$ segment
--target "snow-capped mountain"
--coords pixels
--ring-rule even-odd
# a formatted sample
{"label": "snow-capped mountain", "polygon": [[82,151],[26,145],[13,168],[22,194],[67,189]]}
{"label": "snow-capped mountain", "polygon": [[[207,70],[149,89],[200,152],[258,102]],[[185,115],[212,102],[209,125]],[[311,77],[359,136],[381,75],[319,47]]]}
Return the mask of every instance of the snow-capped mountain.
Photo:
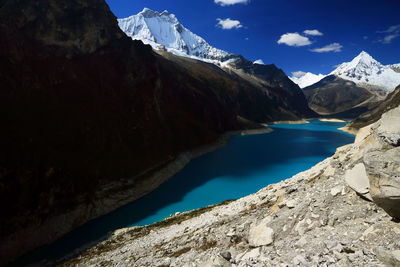
{"label": "snow-capped mountain", "polygon": [[397,64],[387,65],[394,70],[396,72],[400,73],[400,63]]}
{"label": "snow-capped mountain", "polygon": [[400,73],[395,72],[392,67],[383,65],[370,56],[367,52],[363,51],[356,57],[350,62],[343,63],[336,68],[330,75],[335,75],[341,78],[355,82],[357,84],[366,84],[381,87],[385,89],[390,92],[394,90],[400,83]]}
{"label": "snow-capped mountain", "polygon": [[304,72],[298,71],[300,72],[295,72],[292,77],[289,77],[292,81],[298,85],[299,85],[300,88],[304,88],[311,85],[316,83],[323,79],[327,75],[319,74],[318,75],[308,72]]}
{"label": "snow-capped mountain", "polygon": [[222,62],[231,59],[234,55],[225,51],[215,48],[210,45],[202,38],[192,32],[180,24],[178,20],[174,14],[169,14],[166,10],[161,13],[144,8],[142,12],[127,18],[118,19],[119,26],[130,38],[140,40],[147,44],[151,45],[156,50],[166,50],[176,55],[190,57],[210,62],[217,63],[213,61]]}

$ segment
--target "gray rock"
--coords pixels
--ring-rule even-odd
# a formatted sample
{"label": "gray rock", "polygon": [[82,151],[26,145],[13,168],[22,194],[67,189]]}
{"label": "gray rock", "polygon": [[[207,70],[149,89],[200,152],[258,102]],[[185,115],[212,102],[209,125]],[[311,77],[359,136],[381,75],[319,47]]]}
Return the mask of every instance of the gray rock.
{"label": "gray rock", "polygon": [[337,187],[332,188],[330,192],[330,193],[332,196],[336,196],[340,193],[342,192],[342,188],[341,186],[337,186]]}
{"label": "gray rock", "polygon": [[272,228],[268,227],[267,227],[265,223],[261,223],[261,224],[251,228],[249,232],[249,235],[248,239],[250,246],[254,247],[263,246],[269,245],[273,243],[274,239],[274,232]]}
{"label": "gray rock", "polygon": [[375,251],[377,258],[383,263],[387,266],[394,267],[400,267],[400,250],[390,251],[383,249],[385,248],[379,247],[375,250]]}
{"label": "gray rock", "polygon": [[380,122],[380,125],[377,130],[379,138],[380,138],[385,142],[391,145],[395,146],[399,146],[400,144],[400,107],[399,107],[389,111],[382,115]]}
{"label": "gray rock", "polygon": [[295,265],[299,265],[304,266],[308,265],[308,263],[306,259],[301,255],[297,255],[293,260],[293,264]]}
{"label": "gray rock", "polygon": [[246,253],[242,256],[241,260],[247,260],[256,259],[260,257],[260,248],[256,248],[254,249],[253,249]]}
{"label": "gray rock", "polygon": [[286,206],[290,209],[294,208],[296,204],[296,200],[290,200],[286,202]]}
{"label": "gray rock", "polygon": [[363,163],[359,163],[350,170],[348,170],[345,174],[345,180],[348,185],[355,191],[361,195],[372,201],[372,199],[369,193],[370,188],[370,184],[369,179],[367,175],[365,167]]}
{"label": "gray rock", "polygon": [[230,261],[230,260],[232,257],[231,253],[228,251],[224,251],[226,252],[221,252],[220,255],[225,259],[228,261]]}
{"label": "gray rock", "polygon": [[384,152],[378,151],[370,152],[365,154],[364,159],[366,166],[367,172],[371,185],[370,193],[375,203],[386,211],[391,216],[400,220],[400,147],[397,147]]}

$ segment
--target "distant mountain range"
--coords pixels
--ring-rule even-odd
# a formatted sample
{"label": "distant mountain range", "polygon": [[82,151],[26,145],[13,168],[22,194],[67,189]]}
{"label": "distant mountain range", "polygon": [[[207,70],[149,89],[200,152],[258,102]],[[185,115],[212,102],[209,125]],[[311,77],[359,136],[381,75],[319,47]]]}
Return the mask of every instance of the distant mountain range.
{"label": "distant mountain range", "polygon": [[292,77],[288,77],[295,83],[298,84],[300,88],[304,88],[308,86],[312,85],[318,82],[322,79],[326,77],[326,75],[320,74],[317,75],[309,72],[302,72],[300,71],[292,74],[294,75]]}
{"label": "distant mountain range", "polygon": [[[179,56],[188,57],[216,64],[225,67],[234,67],[238,64],[234,63],[243,59],[239,56],[213,47],[205,40],[199,36],[193,33],[182,25],[174,14],[171,14],[166,11],[158,12],[145,8],[139,13],[126,18],[118,19],[119,27],[130,37],[135,40],[140,40],[146,44],[150,45],[156,50],[164,50]],[[370,86],[379,88],[389,92],[393,91],[396,86],[400,84],[400,64],[396,64],[385,66],[380,63],[370,56],[367,52],[363,51],[351,61],[340,64],[337,68],[328,75],[318,74],[318,75],[308,72],[298,72],[289,78],[301,88],[315,84],[327,76],[334,75],[343,79],[351,81],[362,87]]]}
{"label": "distant mountain range", "polygon": [[317,75],[307,72],[300,73],[300,75],[289,77],[302,88],[304,88],[318,82],[325,77],[330,75],[334,75],[345,80],[351,81],[357,84],[357,86],[373,88],[381,88],[388,92],[392,92],[400,83],[400,64],[389,65],[385,66],[376,60],[366,52],[363,51],[351,61],[340,64],[334,71],[327,75],[323,75],[321,74]]}
{"label": "distant mountain range", "polygon": [[327,116],[345,118],[354,118],[377,107],[389,93],[393,91],[400,83],[400,72],[399,64],[385,66],[372,58],[367,52],[363,51],[351,61],[340,64],[334,71],[327,75],[316,75],[311,73],[297,72],[290,79],[302,87],[310,107],[319,114]]}

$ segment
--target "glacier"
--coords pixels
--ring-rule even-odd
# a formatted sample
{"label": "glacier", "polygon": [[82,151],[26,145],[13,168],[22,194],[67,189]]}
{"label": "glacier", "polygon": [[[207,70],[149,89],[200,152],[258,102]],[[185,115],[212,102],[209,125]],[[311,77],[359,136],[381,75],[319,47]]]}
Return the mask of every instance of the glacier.
{"label": "glacier", "polygon": [[236,57],[234,54],[215,48],[210,45],[201,37],[193,33],[182,25],[178,20],[174,14],[170,14],[168,11],[158,12],[145,8],[139,13],[126,18],[118,19],[118,25],[128,36],[135,40],[140,40],[146,44],[151,45],[156,50],[165,50],[176,55],[181,56],[189,57],[213,63],[222,63]]}
{"label": "glacier", "polygon": [[300,88],[304,88],[311,85],[316,83],[326,77],[326,75],[320,74],[317,75],[310,72],[296,72],[298,73],[296,76],[294,72],[293,74],[294,75],[288,78],[292,80],[292,81],[298,85],[299,85]]}

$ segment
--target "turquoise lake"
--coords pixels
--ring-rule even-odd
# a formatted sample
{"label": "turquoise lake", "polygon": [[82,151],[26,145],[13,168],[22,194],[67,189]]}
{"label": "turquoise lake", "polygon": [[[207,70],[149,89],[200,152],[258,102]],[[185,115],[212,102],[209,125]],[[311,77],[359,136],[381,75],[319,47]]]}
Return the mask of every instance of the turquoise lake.
{"label": "turquoise lake", "polygon": [[334,154],[336,147],[354,142],[354,136],[336,129],[344,126],[346,123],[334,122],[323,122],[316,120],[312,120],[307,124],[277,124],[270,127],[275,131],[267,134],[236,136],[231,138],[226,147],[193,160],[183,170],[150,194],[107,215],[92,221],[65,236],[51,245],[43,247],[23,257],[16,265],[23,265],[29,262],[35,262],[47,258],[58,258],[91,241],[96,240],[104,236],[109,232],[119,228],[137,225],[147,225],[161,220],[172,214],[199,208],[231,199],[236,199],[255,192],[268,185],[289,178],[297,173],[308,169],[317,163]]}

